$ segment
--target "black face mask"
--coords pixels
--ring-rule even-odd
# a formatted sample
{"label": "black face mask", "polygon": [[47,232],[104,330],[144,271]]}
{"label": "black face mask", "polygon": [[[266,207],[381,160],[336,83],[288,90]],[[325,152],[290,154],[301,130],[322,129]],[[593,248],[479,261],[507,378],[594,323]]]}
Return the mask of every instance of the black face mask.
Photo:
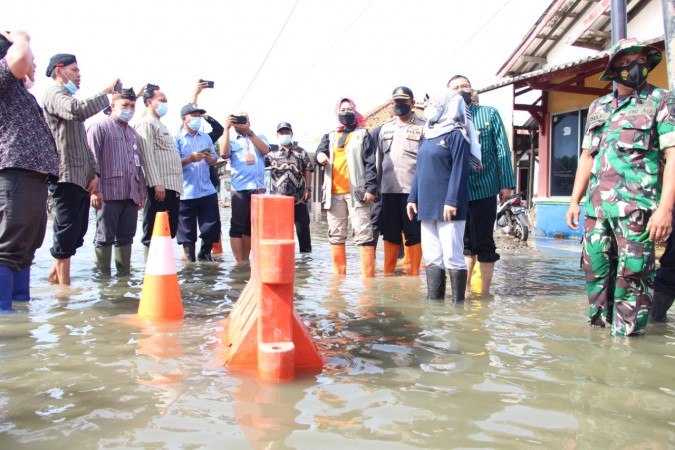
{"label": "black face mask", "polygon": [[345,126],[349,126],[353,124],[355,120],[356,116],[355,113],[351,112],[340,112],[338,115],[339,122]]}
{"label": "black face mask", "polygon": [[471,92],[463,91],[464,90],[460,91],[460,94],[463,98],[468,107],[472,105],[472,101],[471,96],[472,98],[472,94]]}
{"label": "black face mask", "polygon": [[642,85],[647,79],[649,68],[648,64],[643,64],[633,60],[628,66],[620,68],[613,68],[615,73],[614,80],[618,83],[630,88],[636,89]]}
{"label": "black face mask", "polygon": [[411,105],[407,103],[395,103],[393,109],[394,114],[398,116],[404,116],[408,114],[411,110]]}

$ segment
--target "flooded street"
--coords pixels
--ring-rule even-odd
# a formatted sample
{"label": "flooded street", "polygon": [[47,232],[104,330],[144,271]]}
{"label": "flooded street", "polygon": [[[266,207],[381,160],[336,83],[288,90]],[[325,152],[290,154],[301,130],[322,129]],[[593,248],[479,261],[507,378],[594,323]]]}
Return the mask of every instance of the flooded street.
{"label": "flooded street", "polygon": [[[312,224],[314,253],[296,258],[296,310],[311,328],[327,364],[322,374],[283,384],[263,384],[248,375],[230,373],[218,364],[217,348],[226,318],[250,274],[234,267],[227,240],[220,263],[184,263],[178,245],[174,245],[186,318],[179,324],[153,325],[135,320],[143,277],[143,250],[134,243],[131,278],[100,277],[93,269],[93,221],[83,247],[73,259],[72,288],[60,289],[45,281],[50,267],[51,223],[33,269],[33,300],[28,304],[14,303],[17,314],[0,316],[0,449],[111,448],[165,449],[342,449],[555,448],[566,449],[635,448],[667,449],[675,447],[675,323],[649,326],[647,335],[630,339],[610,337],[609,331],[586,326],[586,304],[578,241],[530,238],[531,251],[504,252],[496,267],[492,298],[469,298],[463,305],[427,300],[425,277],[382,277],[382,247],[378,247],[375,279],[361,280],[357,247],[348,244],[347,278],[333,277],[325,224]],[[224,235],[229,228],[229,208],[222,210]]]}

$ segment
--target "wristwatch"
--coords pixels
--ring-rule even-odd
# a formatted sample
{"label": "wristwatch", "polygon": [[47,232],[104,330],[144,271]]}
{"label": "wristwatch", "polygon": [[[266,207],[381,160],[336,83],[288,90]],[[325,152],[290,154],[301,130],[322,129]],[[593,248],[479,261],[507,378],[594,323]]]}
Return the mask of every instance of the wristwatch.
{"label": "wristwatch", "polygon": [[312,192],[313,188],[310,186],[306,187],[305,190],[307,190],[311,192]]}

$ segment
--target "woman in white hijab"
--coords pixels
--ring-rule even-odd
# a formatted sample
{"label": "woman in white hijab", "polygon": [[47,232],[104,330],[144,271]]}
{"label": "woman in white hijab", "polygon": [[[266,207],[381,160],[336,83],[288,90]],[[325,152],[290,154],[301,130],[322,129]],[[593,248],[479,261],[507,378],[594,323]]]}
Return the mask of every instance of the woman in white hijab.
{"label": "woman in white hijab", "polygon": [[468,208],[468,193],[467,180],[471,150],[471,137],[475,132],[466,112],[466,104],[461,94],[450,92],[432,99],[425,108],[425,116],[427,120],[424,131],[425,139],[419,147],[416,172],[412,184],[407,207],[408,214],[412,221],[415,214],[421,223],[421,237],[422,249],[427,265],[426,271],[428,292],[427,299],[444,299],[446,283],[445,270],[447,270],[450,279],[454,301],[464,301],[467,277],[467,268],[463,254],[463,237]]}

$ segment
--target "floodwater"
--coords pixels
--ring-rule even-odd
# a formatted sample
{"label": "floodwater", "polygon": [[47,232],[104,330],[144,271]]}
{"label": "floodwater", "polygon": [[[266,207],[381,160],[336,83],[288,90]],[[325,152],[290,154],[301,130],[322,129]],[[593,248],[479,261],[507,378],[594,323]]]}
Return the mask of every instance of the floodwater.
{"label": "floodwater", "polygon": [[[425,299],[425,277],[383,276],[361,281],[357,249],[348,245],[348,276],[333,278],[324,224],[313,224],[314,254],[296,259],[296,309],[312,330],[326,361],[323,373],[282,384],[263,384],[250,375],[229,372],[217,363],[217,347],[227,315],[245,285],[249,272],[234,269],[228,247],[219,263],[186,264],[175,249],[186,318],[178,324],[152,326],[134,321],[143,277],[142,246],[134,245],[132,277],[103,279],[93,271],[92,225],[84,246],[73,259],[72,288],[64,289],[48,285],[50,231],[33,267],[33,300],[28,304],[14,304],[19,313],[0,316],[0,448],[147,449],[419,449],[481,448],[520,449],[675,448],[675,324],[651,325],[645,337],[613,339],[606,330],[589,328],[585,322],[586,307],[577,241],[531,238],[532,252],[505,253],[496,270],[493,298],[473,298],[457,305]],[[229,208],[222,209],[225,233],[229,227]],[[377,273],[381,272],[382,251],[379,247]]]}

